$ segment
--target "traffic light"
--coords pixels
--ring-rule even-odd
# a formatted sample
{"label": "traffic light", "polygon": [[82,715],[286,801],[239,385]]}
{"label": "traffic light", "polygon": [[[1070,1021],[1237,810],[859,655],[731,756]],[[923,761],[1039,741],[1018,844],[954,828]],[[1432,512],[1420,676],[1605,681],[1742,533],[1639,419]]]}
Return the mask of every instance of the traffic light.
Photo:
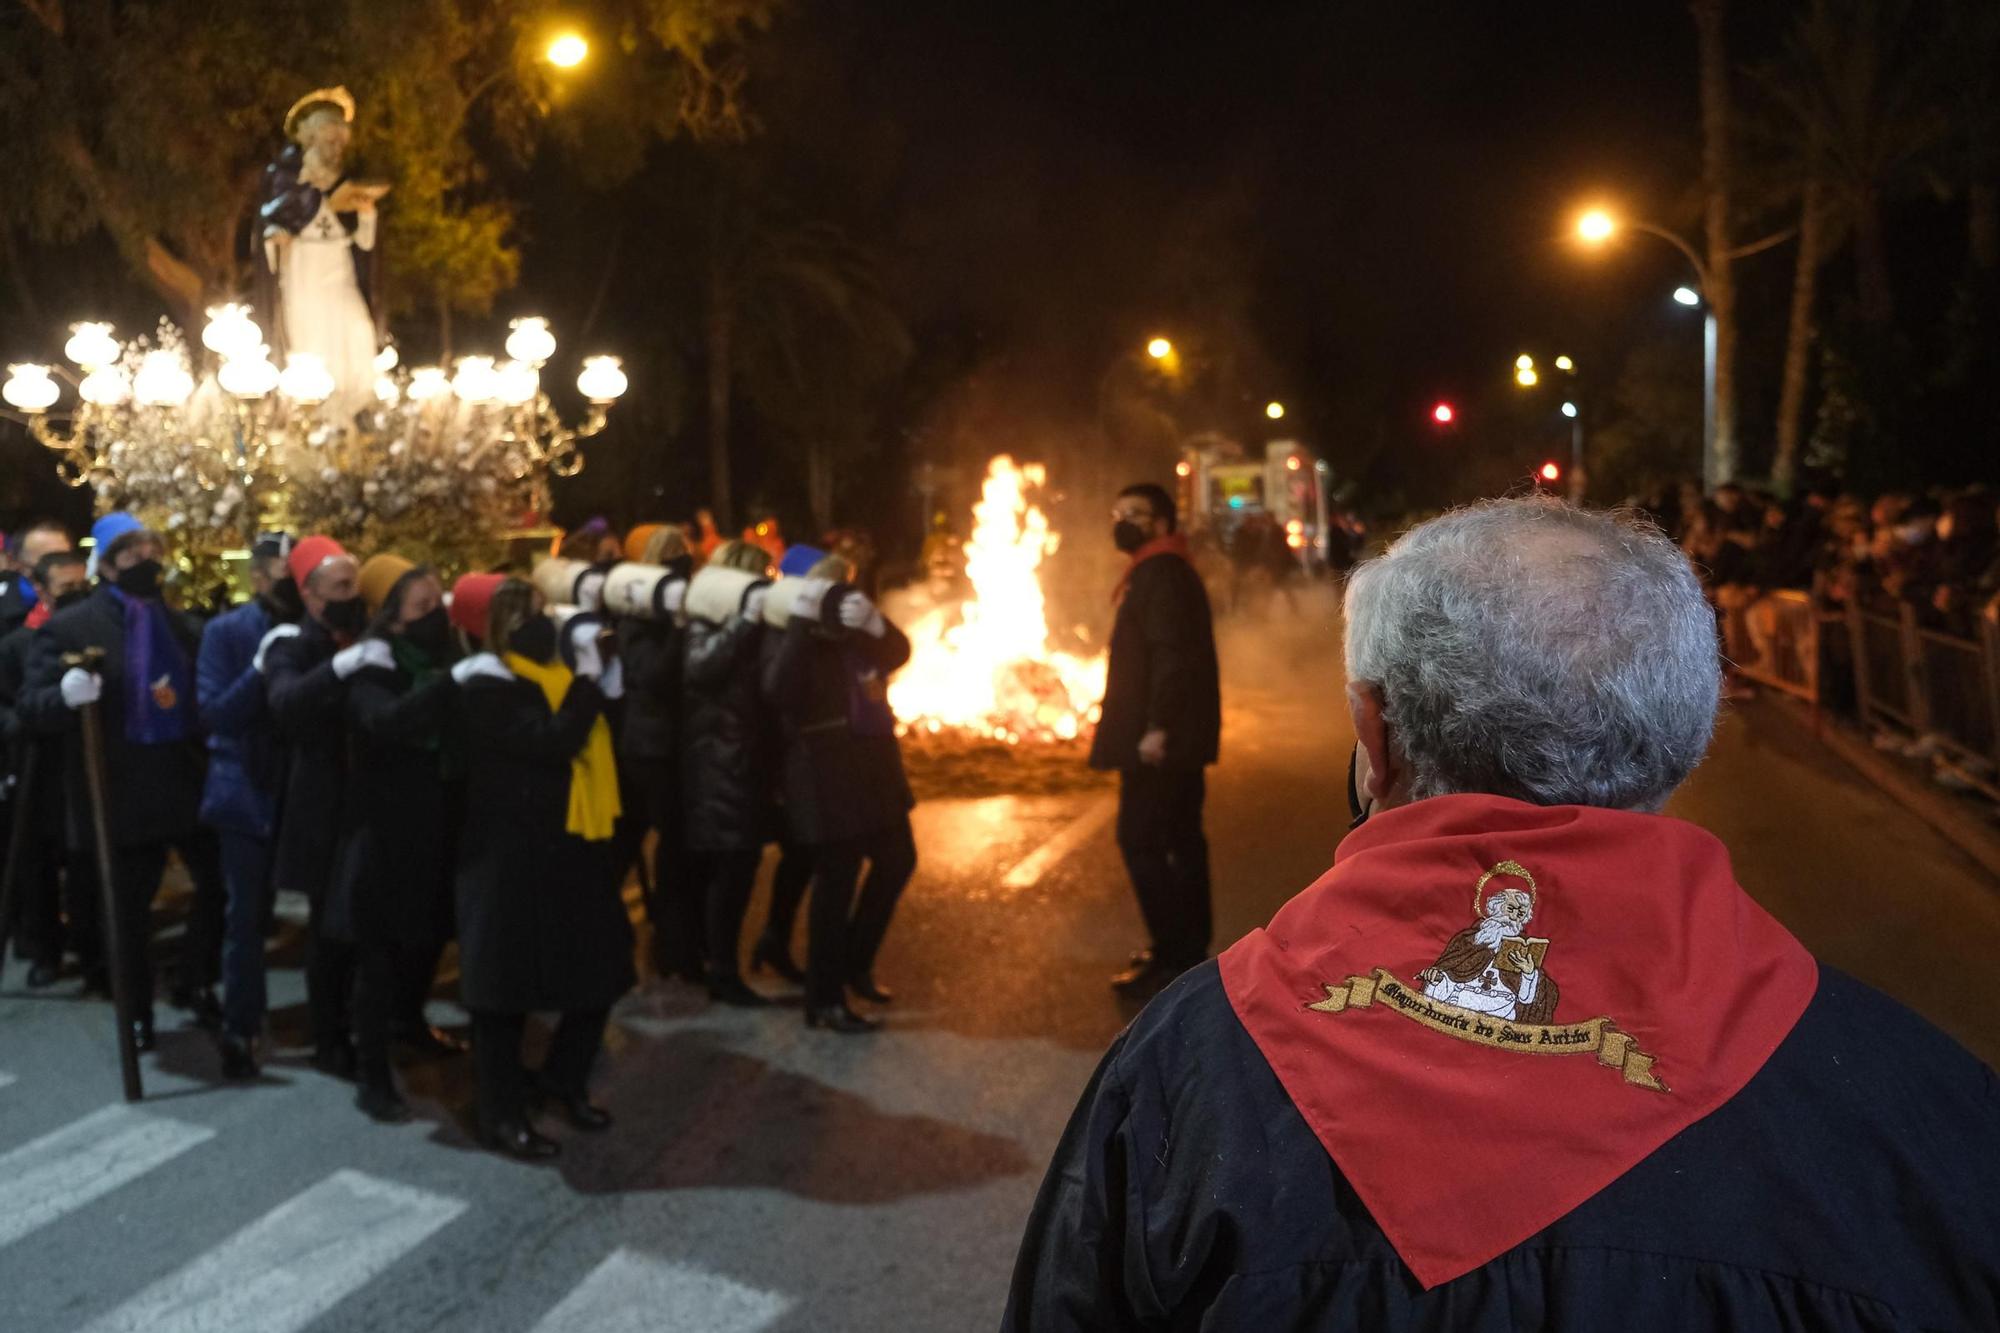
{"label": "traffic light", "polygon": [[1560,480],[1562,473],[1560,466],[1555,461],[1547,461],[1539,468],[1538,475],[1541,481],[1548,484],[1554,484]]}
{"label": "traffic light", "polygon": [[1435,405],[1431,414],[1434,421],[1440,425],[1449,425],[1455,420],[1455,411],[1450,403],[1441,401]]}

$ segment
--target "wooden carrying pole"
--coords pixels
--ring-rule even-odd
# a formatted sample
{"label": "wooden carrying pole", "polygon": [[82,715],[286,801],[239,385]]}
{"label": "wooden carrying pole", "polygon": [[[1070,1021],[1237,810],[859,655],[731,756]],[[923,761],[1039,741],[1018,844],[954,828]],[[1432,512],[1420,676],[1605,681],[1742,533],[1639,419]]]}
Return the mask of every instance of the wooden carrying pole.
{"label": "wooden carrying pole", "polygon": [[[106,811],[101,711],[95,700],[80,708],[87,797],[98,875],[104,949],[111,981],[125,1100],[141,1101],[143,1093],[132,1011],[133,998],[128,989],[126,961],[128,947],[144,947],[144,943],[123,940]],[[97,673],[104,655],[102,649],[91,648],[63,656],[64,665]]]}

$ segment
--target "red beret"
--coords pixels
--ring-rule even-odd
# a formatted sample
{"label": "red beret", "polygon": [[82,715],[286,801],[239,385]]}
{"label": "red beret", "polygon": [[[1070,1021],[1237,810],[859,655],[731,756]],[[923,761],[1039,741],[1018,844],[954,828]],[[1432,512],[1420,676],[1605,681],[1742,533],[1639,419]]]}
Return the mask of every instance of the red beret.
{"label": "red beret", "polygon": [[317,535],[304,538],[293,546],[288,558],[288,568],[295,582],[303,589],[309,575],[329,559],[348,555],[340,543],[329,537]]}
{"label": "red beret", "polygon": [[452,623],[469,635],[483,641],[486,635],[490,604],[495,592],[506,579],[506,575],[495,573],[469,573],[460,577],[453,586],[449,614]]}

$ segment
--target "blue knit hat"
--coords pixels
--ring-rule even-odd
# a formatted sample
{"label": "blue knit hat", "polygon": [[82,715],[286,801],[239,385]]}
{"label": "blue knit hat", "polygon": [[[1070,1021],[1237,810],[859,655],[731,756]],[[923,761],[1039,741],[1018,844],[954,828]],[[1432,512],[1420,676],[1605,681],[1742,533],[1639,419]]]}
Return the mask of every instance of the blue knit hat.
{"label": "blue knit hat", "polygon": [[793,577],[805,577],[817,563],[826,557],[827,552],[809,545],[800,544],[789,547],[779,562],[779,570],[782,575]]}
{"label": "blue knit hat", "polygon": [[99,562],[114,541],[128,533],[145,529],[145,524],[135,516],[125,510],[110,511],[99,518],[92,525],[91,534],[93,545],[87,564],[87,575],[95,578]]}

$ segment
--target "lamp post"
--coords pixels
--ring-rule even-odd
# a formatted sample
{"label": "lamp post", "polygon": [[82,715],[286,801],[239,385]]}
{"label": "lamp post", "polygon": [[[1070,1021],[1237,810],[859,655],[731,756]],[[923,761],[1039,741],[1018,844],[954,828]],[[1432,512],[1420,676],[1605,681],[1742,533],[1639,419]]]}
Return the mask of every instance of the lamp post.
{"label": "lamp post", "polygon": [[[1584,498],[1586,475],[1584,464],[1584,434],[1582,410],[1576,398],[1571,396],[1561,403],[1561,413],[1570,423],[1570,461],[1567,490],[1569,501],[1580,505]],[[1523,389],[1534,388],[1541,380],[1534,357],[1524,351],[1514,362],[1515,383]],[[1574,380],[1578,374],[1576,361],[1565,353],[1555,357],[1552,363],[1556,370]],[[1557,478],[1549,476],[1543,480],[1553,482]]]}

